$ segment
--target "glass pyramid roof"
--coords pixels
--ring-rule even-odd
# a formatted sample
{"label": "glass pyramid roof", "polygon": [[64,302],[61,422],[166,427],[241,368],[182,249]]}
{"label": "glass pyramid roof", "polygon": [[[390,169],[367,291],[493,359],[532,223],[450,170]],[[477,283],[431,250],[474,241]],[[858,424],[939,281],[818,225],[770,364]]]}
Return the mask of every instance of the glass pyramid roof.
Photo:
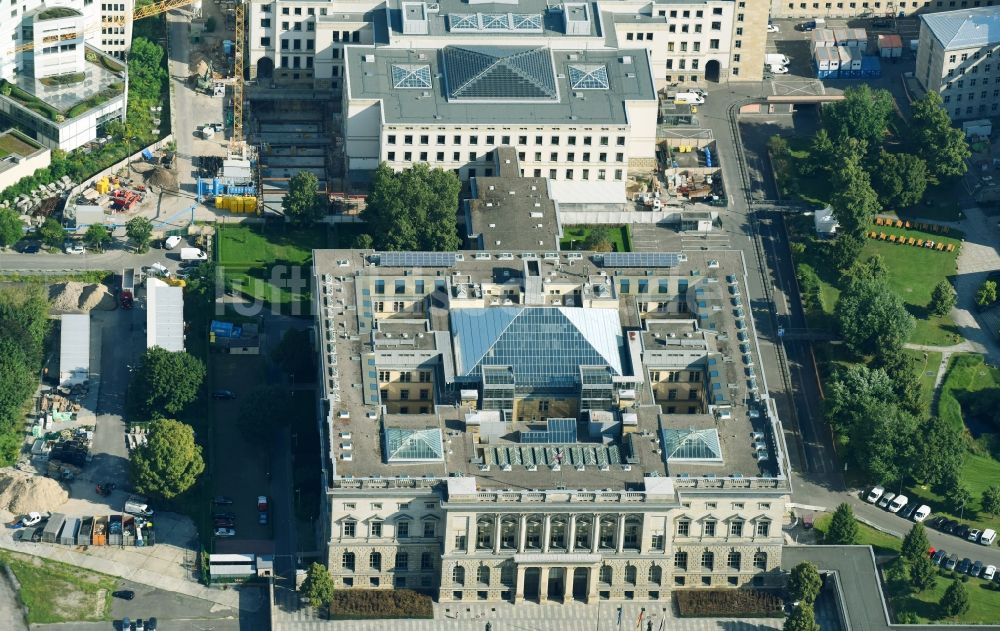
{"label": "glass pyramid roof", "polygon": [[722,463],[722,456],[718,431],[713,428],[700,430],[690,429],[662,429],[662,439],[667,462],[683,462]]}
{"label": "glass pyramid roof", "polygon": [[449,100],[536,100],[555,101],[559,99],[553,68],[551,55],[547,48],[536,48],[493,46],[446,46],[443,51],[444,66]]}
{"label": "glass pyramid roof", "polygon": [[441,430],[437,428],[417,429],[387,428],[384,431],[385,450],[387,462],[392,463],[419,462],[438,462],[443,461],[443,444]]}
{"label": "glass pyramid roof", "polygon": [[403,64],[392,64],[390,67],[392,80],[394,88],[431,88],[431,77],[430,66],[426,64],[421,65]]}
{"label": "glass pyramid roof", "polygon": [[454,341],[457,373],[462,376],[479,374],[481,366],[511,366],[518,388],[566,388],[578,385],[581,365],[607,366],[618,375],[622,374],[622,330],[618,311],[613,309],[585,309],[569,307],[483,307],[451,310],[451,329]]}
{"label": "glass pyramid roof", "polygon": [[606,66],[602,64],[568,64],[570,86],[573,89],[609,89],[609,80]]}

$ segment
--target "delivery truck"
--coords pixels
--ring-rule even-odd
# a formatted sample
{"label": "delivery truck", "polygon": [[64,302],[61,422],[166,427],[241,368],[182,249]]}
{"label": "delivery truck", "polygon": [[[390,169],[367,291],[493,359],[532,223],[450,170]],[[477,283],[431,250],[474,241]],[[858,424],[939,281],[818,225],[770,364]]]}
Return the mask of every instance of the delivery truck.
{"label": "delivery truck", "polygon": [[208,259],[207,253],[199,248],[182,248],[180,252],[181,261],[203,261]]}

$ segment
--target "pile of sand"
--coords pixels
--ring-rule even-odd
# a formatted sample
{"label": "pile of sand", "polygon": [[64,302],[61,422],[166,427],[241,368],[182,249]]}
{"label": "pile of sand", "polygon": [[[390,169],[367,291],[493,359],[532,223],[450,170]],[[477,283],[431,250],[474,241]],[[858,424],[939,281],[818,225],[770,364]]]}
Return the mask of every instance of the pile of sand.
{"label": "pile of sand", "polygon": [[31,475],[11,469],[0,471],[0,507],[14,514],[25,514],[33,511],[42,512],[53,512],[69,500],[69,495],[66,489],[55,480],[44,477]]}
{"label": "pile of sand", "polygon": [[73,313],[88,312],[92,310],[112,310],[116,308],[116,302],[113,295],[106,286],[99,284],[86,284],[78,282],[68,282],[50,285],[49,296],[53,312],[58,313]]}
{"label": "pile of sand", "polygon": [[160,166],[157,166],[145,174],[149,184],[154,185],[162,189],[173,190],[177,188],[177,180],[173,173]]}

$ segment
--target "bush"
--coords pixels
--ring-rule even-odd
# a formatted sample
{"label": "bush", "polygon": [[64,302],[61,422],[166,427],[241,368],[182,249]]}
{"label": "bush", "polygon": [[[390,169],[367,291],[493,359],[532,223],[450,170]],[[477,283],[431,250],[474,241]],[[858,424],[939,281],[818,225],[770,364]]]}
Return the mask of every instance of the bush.
{"label": "bush", "polygon": [[774,593],[751,589],[731,589],[709,590],[696,589],[674,591],[679,617],[781,617],[783,613],[783,600]]}
{"label": "bush", "polygon": [[330,618],[335,620],[360,619],[433,619],[432,600],[429,596],[405,589],[390,590],[339,590],[335,592],[329,608]]}

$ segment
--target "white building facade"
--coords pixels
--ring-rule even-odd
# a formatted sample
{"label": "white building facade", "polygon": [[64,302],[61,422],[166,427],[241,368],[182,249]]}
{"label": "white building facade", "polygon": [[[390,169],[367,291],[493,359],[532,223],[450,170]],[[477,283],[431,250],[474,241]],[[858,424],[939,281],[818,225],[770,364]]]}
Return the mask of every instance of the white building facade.
{"label": "white building facade", "polygon": [[921,22],[915,74],[925,90],[940,92],[945,107],[953,121],[997,117],[1000,107],[1000,7],[984,7],[976,9],[938,13],[921,16]]}

